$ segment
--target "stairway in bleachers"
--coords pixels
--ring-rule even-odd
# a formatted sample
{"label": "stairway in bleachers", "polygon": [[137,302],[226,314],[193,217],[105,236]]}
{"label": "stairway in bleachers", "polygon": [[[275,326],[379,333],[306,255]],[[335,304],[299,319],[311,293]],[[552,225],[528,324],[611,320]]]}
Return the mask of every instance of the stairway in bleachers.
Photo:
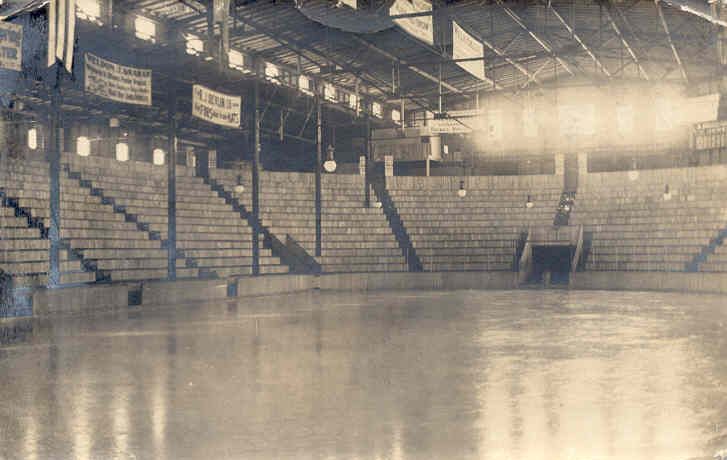
{"label": "stairway in bleachers", "polygon": [[[468,177],[465,186],[467,196],[459,197],[459,177],[399,177],[387,178],[387,187],[402,219],[425,270],[430,271],[484,271],[513,270],[516,264],[517,247],[520,236],[530,227],[551,226],[555,209],[562,191],[562,177],[554,176],[516,176]],[[529,195],[533,206],[526,207]]]}
{"label": "stairway in bleachers", "polygon": [[[363,207],[364,193],[363,176],[331,174],[322,176],[322,255],[315,258],[320,264],[324,272],[366,272],[407,271],[408,267],[381,209]],[[311,255],[315,254],[315,175],[308,173],[265,172],[261,173],[260,212],[262,223],[283,242],[288,234]],[[232,193],[247,209],[252,209],[252,200],[249,170],[237,171],[220,169],[211,171],[212,177],[228,191]],[[240,177],[246,190],[241,193],[233,192]]]}
{"label": "stairway in bleachers", "polygon": [[423,266],[412,243],[405,226],[385,185],[385,181],[381,181],[372,183],[372,190],[371,201],[375,197],[381,205],[390,227],[396,238],[411,272],[419,272],[423,271]]}
{"label": "stairway in bleachers", "polygon": [[[221,277],[252,274],[252,246],[253,230],[237,211],[205,183],[201,177],[195,177],[191,169],[182,167],[183,174],[177,176],[177,245],[188,256],[194,259],[199,267],[212,271]],[[289,268],[281,262],[279,258],[273,256],[270,249],[260,249],[260,274],[275,274],[288,273]],[[265,236],[259,235],[262,244]]]}
{"label": "stairway in bleachers", "polygon": [[[237,275],[248,275],[252,273],[252,231],[243,219],[200,178],[194,177],[192,168],[177,166],[177,278],[191,278],[199,276],[212,276],[225,277]],[[71,161],[71,168],[78,171],[83,179],[114,203],[124,216],[131,216],[136,226],[142,225],[149,241],[155,243],[153,250],[135,251],[128,256],[143,258],[146,265],[154,265],[158,273],[147,273],[149,279],[167,277],[167,252],[163,243],[167,240],[168,191],[166,166],[155,166],[148,163],[130,161],[122,163],[110,159],[96,158],[84,158],[68,156],[66,161]],[[271,256],[268,251],[261,251],[261,273],[287,273],[287,267],[281,266],[278,259]],[[105,255],[93,252],[92,256]]]}
{"label": "stairway in bleachers", "polygon": [[[577,205],[570,223],[583,224],[586,232],[592,234],[591,248],[586,257],[586,270],[661,271],[684,271],[694,266],[693,262],[725,226],[727,219],[727,203],[724,198],[727,188],[724,184],[725,167],[715,167],[650,170],[629,172],[590,173],[585,184],[580,184]],[[702,271],[722,271],[727,267],[718,265],[718,256],[701,265]]]}
{"label": "stairway in bleachers", "polygon": [[[49,204],[49,182],[48,163],[40,160],[22,159],[24,160],[6,160],[0,172],[0,188],[2,192],[2,204],[0,208],[0,268],[13,275],[16,286],[42,286],[48,284],[50,241],[47,234],[50,213]],[[60,251],[60,284],[76,284],[96,281],[98,275],[89,267],[84,265],[84,261],[65,243]],[[68,183],[62,183],[65,193],[62,207],[83,206],[86,198],[84,194],[75,189],[67,187]],[[61,238],[66,226],[73,225],[75,221],[65,217],[61,222]]]}
{"label": "stairway in bleachers", "polygon": [[[78,181],[80,186],[88,189],[91,194],[101,198],[102,203],[109,205],[118,216],[117,219],[126,223],[128,228],[135,227],[137,232],[146,236],[149,247],[121,246],[102,248],[83,248],[83,252],[88,259],[95,260],[101,269],[112,273],[112,281],[127,281],[149,279],[162,279],[168,276],[168,260],[163,236],[166,236],[166,201],[161,209],[157,193],[160,168],[152,169],[150,164],[137,163],[126,164],[103,159],[83,159],[66,156],[64,169],[70,178]],[[192,278],[198,276],[198,271],[193,265],[192,261],[178,255],[176,271],[178,278]],[[163,224],[158,223],[159,217],[163,218]],[[164,212],[164,216],[159,216],[156,212]],[[134,174],[129,174],[127,170],[133,170]]]}

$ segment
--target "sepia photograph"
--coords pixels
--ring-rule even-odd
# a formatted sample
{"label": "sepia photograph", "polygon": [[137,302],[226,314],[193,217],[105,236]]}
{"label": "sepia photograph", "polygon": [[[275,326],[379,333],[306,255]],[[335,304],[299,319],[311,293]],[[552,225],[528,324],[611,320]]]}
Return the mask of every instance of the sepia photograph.
{"label": "sepia photograph", "polygon": [[727,98],[727,0],[0,0],[0,460],[727,460]]}

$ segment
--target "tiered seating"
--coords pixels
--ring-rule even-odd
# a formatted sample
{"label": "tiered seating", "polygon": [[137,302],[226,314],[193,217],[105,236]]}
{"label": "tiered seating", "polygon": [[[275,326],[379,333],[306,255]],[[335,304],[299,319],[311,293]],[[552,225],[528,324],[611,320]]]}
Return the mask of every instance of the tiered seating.
{"label": "tiered seating", "polygon": [[[187,173],[177,176],[177,238],[178,246],[186,255],[195,259],[200,267],[213,271],[220,277],[252,274],[252,230],[239,214],[198,177],[194,177],[188,168],[182,168]],[[260,274],[288,273],[288,267],[281,264],[280,259],[271,255],[271,249],[262,249],[262,235],[260,235]]]}
{"label": "tiered seating", "polygon": [[[99,215],[88,215],[89,219],[97,220],[100,233],[105,230],[131,231],[127,238],[119,238],[117,233],[105,233],[114,239],[94,243],[82,240],[74,241],[74,246],[82,249],[83,257],[97,262],[99,269],[110,271],[114,281],[127,280],[160,279],[168,277],[167,251],[161,243],[167,237],[167,199],[166,168],[140,162],[121,162],[111,159],[92,157],[83,158],[76,155],[66,155],[63,160],[70,165],[72,171],[80,173],[83,180],[89,181],[94,188],[101,189],[104,197],[111,198],[129,214],[135,215],[139,221],[149,224],[149,230],[159,233],[160,239],[152,240],[147,232],[139,231],[134,223],[127,223],[123,214],[106,212]],[[198,276],[198,269],[186,266],[185,260],[180,257],[177,261],[177,278],[192,278]],[[106,218],[113,220],[99,220]]]}
{"label": "tiered seating", "polygon": [[[387,178],[387,187],[425,270],[432,271],[467,270],[512,270],[516,251],[516,242],[521,234],[531,227],[551,226],[556,208],[562,191],[562,176],[486,176],[468,177],[465,182],[466,197],[458,197],[459,177],[399,177]],[[526,207],[529,195],[533,204],[530,208]]]}
{"label": "tiered seating", "polygon": [[[344,175],[324,175],[322,179],[322,257],[318,258],[324,272],[377,272],[408,271],[408,265],[382,209],[374,207],[367,208],[363,206],[364,198],[364,178],[359,175]],[[371,201],[376,201],[372,190]]]}
{"label": "tiered seating", "polygon": [[[41,238],[40,229],[28,227],[27,219],[15,216],[15,210],[10,207],[0,206],[0,269],[12,275],[16,286],[21,287],[46,285],[48,281],[50,240]],[[90,282],[95,280],[94,273],[84,272],[79,261],[72,259],[67,251],[63,250],[60,253],[61,267],[61,276],[60,283],[65,284]]]}
{"label": "tiered seating", "polygon": [[[322,256],[316,258],[325,272],[406,271],[407,265],[396,240],[381,209],[363,207],[364,195],[363,178],[359,176],[334,174],[322,176]],[[315,252],[315,175],[306,173],[261,172],[260,212],[263,223],[283,242],[289,234],[312,256]],[[251,211],[250,170],[218,170],[211,173],[228,191],[232,193]],[[238,177],[242,176],[246,190],[240,194],[233,193]]]}
{"label": "tiered seating", "polygon": [[[315,191],[314,176],[310,174],[274,172],[263,171],[260,175],[261,186],[260,207],[260,216],[263,224],[282,241],[286,241],[286,234],[290,236],[311,255],[315,252],[315,206],[314,195]],[[241,170],[219,169],[210,170],[210,175],[245,206],[248,211],[252,211],[252,200],[251,171],[249,167]],[[245,190],[239,193],[234,190],[239,178]]]}
{"label": "tiered seating", "polygon": [[[586,180],[580,185],[576,200],[575,210],[571,217],[571,223],[583,224],[585,232],[592,232],[592,245],[586,264],[587,270],[684,271],[687,265],[727,222],[727,203],[724,198],[727,187],[723,184],[726,170],[721,167],[671,169],[640,171],[638,175],[621,172],[588,174]],[[716,269],[718,265],[707,263],[704,269]],[[666,185],[669,185],[670,199],[665,199]]]}
{"label": "tiered seating", "polygon": [[[196,277],[201,272],[212,272],[221,277],[250,274],[252,270],[252,231],[236,212],[220,198],[199,178],[194,176],[193,169],[178,165],[177,170],[177,247],[181,253],[177,263],[177,278]],[[151,231],[158,233],[162,241],[167,239],[168,188],[166,167],[131,161],[122,163],[110,159],[74,157],[72,169],[79,171],[84,179],[89,180],[95,188],[102,188],[104,196],[111,198],[129,214],[135,215],[139,222],[148,224]],[[269,250],[261,250],[261,273],[287,273],[287,267],[281,266],[277,258],[272,257]],[[139,251],[139,257],[146,255],[146,264],[158,263],[166,275],[167,253],[159,241],[155,241],[159,251]],[[186,267],[185,257],[193,260],[197,268]]]}
{"label": "tiered seating", "polygon": [[[15,209],[3,205],[0,209],[0,268],[14,275],[17,286],[44,285],[48,282],[50,240],[42,238],[40,228],[30,228],[27,218],[15,217]],[[49,226],[49,182],[48,163],[37,159],[7,160],[0,166],[0,186],[7,197],[16,199],[19,206],[26,209],[45,226]],[[62,216],[61,227],[62,237],[67,234],[67,228],[74,226],[76,222],[74,210],[85,206],[89,203],[85,194],[64,180],[61,184],[65,193],[61,204],[62,210],[68,210]],[[60,284],[69,284],[89,282],[95,281],[95,273],[84,271],[80,262],[65,250],[60,250]]]}

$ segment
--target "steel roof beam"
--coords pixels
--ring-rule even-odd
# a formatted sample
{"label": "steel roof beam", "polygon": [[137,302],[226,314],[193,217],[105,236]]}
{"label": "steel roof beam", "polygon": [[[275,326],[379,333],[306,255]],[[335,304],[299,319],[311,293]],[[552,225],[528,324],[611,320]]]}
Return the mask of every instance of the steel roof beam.
{"label": "steel roof beam", "polygon": [[[302,57],[309,60],[320,67],[318,63],[304,55],[301,50],[304,46],[295,39],[284,36],[277,31],[271,30],[265,26],[238,14],[236,10],[232,14],[237,20],[246,24],[264,35],[285,46]],[[324,55],[319,51],[312,48],[307,48],[310,52],[341,68],[348,73],[359,79],[366,85],[377,90],[384,96],[389,93],[388,89],[389,83],[369,74],[367,78],[359,76],[365,69],[353,69],[345,63],[338,62],[329,56]],[[426,110],[433,111],[429,104],[429,101],[423,102],[408,96],[403,95],[419,108]]]}
{"label": "steel roof beam", "polygon": [[603,10],[607,17],[609,21],[612,28],[620,40],[623,46],[627,51],[633,61],[636,65],[639,72],[648,82],[649,76],[641,64],[638,58],[633,49],[622,33],[615,21],[609,10],[612,8],[610,0],[606,0],[606,8]]}
{"label": "steel roof beam", "polygon": [[[359,43],[378,53],[386,58],[397,62],[411,71],[428,80],[439,84],[439,80],[438,76],[433,75],[406,61],[382,49],[359,36],[353,35],[353,39]],[[452,92],[459,94],[464,94],[462,90],[452,85],[442,81],[442,86]],[[497,87],[494,81],[488,80],[491,85]]]}
{"label": "steel roof beam", "polygon": [[530,29],[518,15],[507,6],[504,4],[503,0],[494,0],[511,19],[532,38],[547,52],[552,55],[557,62],[573,77],[574,73],[568,64],[556,54],[552,46]]}
{"label": "steel roof beam", "polygon": [[611,78],[611,74],[608,70],[595,55],[591,50],[583,41],[574,30],[557,11],[550,0],[546,3],[548,8],[564,27],[571,35],[574,40],[578,43],[594,62],[599,69],[609,78]]}
{"label": "steel roof beam", "polygon": [[[713,12],[708,13],[692,6],[689,1],[681,0],[665,0],[665,2],[671,6],[701,18],[715,25],[727,28],[727,20],[713,14]],[[710,3],[711,3],[717,0],[711,0]]]}
{"label": "steel roof beam", "polygon": [[654,0],[660,21],[665,32],[666,33],[667,41],[672,51],[672,53],[681,73],[682,77],[687,84],[688,80],[687,74],[685,68],[674,43],[667,23],[659,0]]}

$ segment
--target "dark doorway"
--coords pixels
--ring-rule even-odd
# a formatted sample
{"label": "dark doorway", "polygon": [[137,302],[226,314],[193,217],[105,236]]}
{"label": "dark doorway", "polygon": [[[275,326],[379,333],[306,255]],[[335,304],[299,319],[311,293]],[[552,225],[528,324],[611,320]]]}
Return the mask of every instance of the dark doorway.
{"label": "dark doorway", "polygon": [[535,283],[543,283],[546,279],[546,272],[550,272],[550,284],[555,285],[567,285],[569,282],[569,275],[571,270],[572,250],[572,246],[535,246],[532,251],[533,263],[533,270],[529,281]]}

